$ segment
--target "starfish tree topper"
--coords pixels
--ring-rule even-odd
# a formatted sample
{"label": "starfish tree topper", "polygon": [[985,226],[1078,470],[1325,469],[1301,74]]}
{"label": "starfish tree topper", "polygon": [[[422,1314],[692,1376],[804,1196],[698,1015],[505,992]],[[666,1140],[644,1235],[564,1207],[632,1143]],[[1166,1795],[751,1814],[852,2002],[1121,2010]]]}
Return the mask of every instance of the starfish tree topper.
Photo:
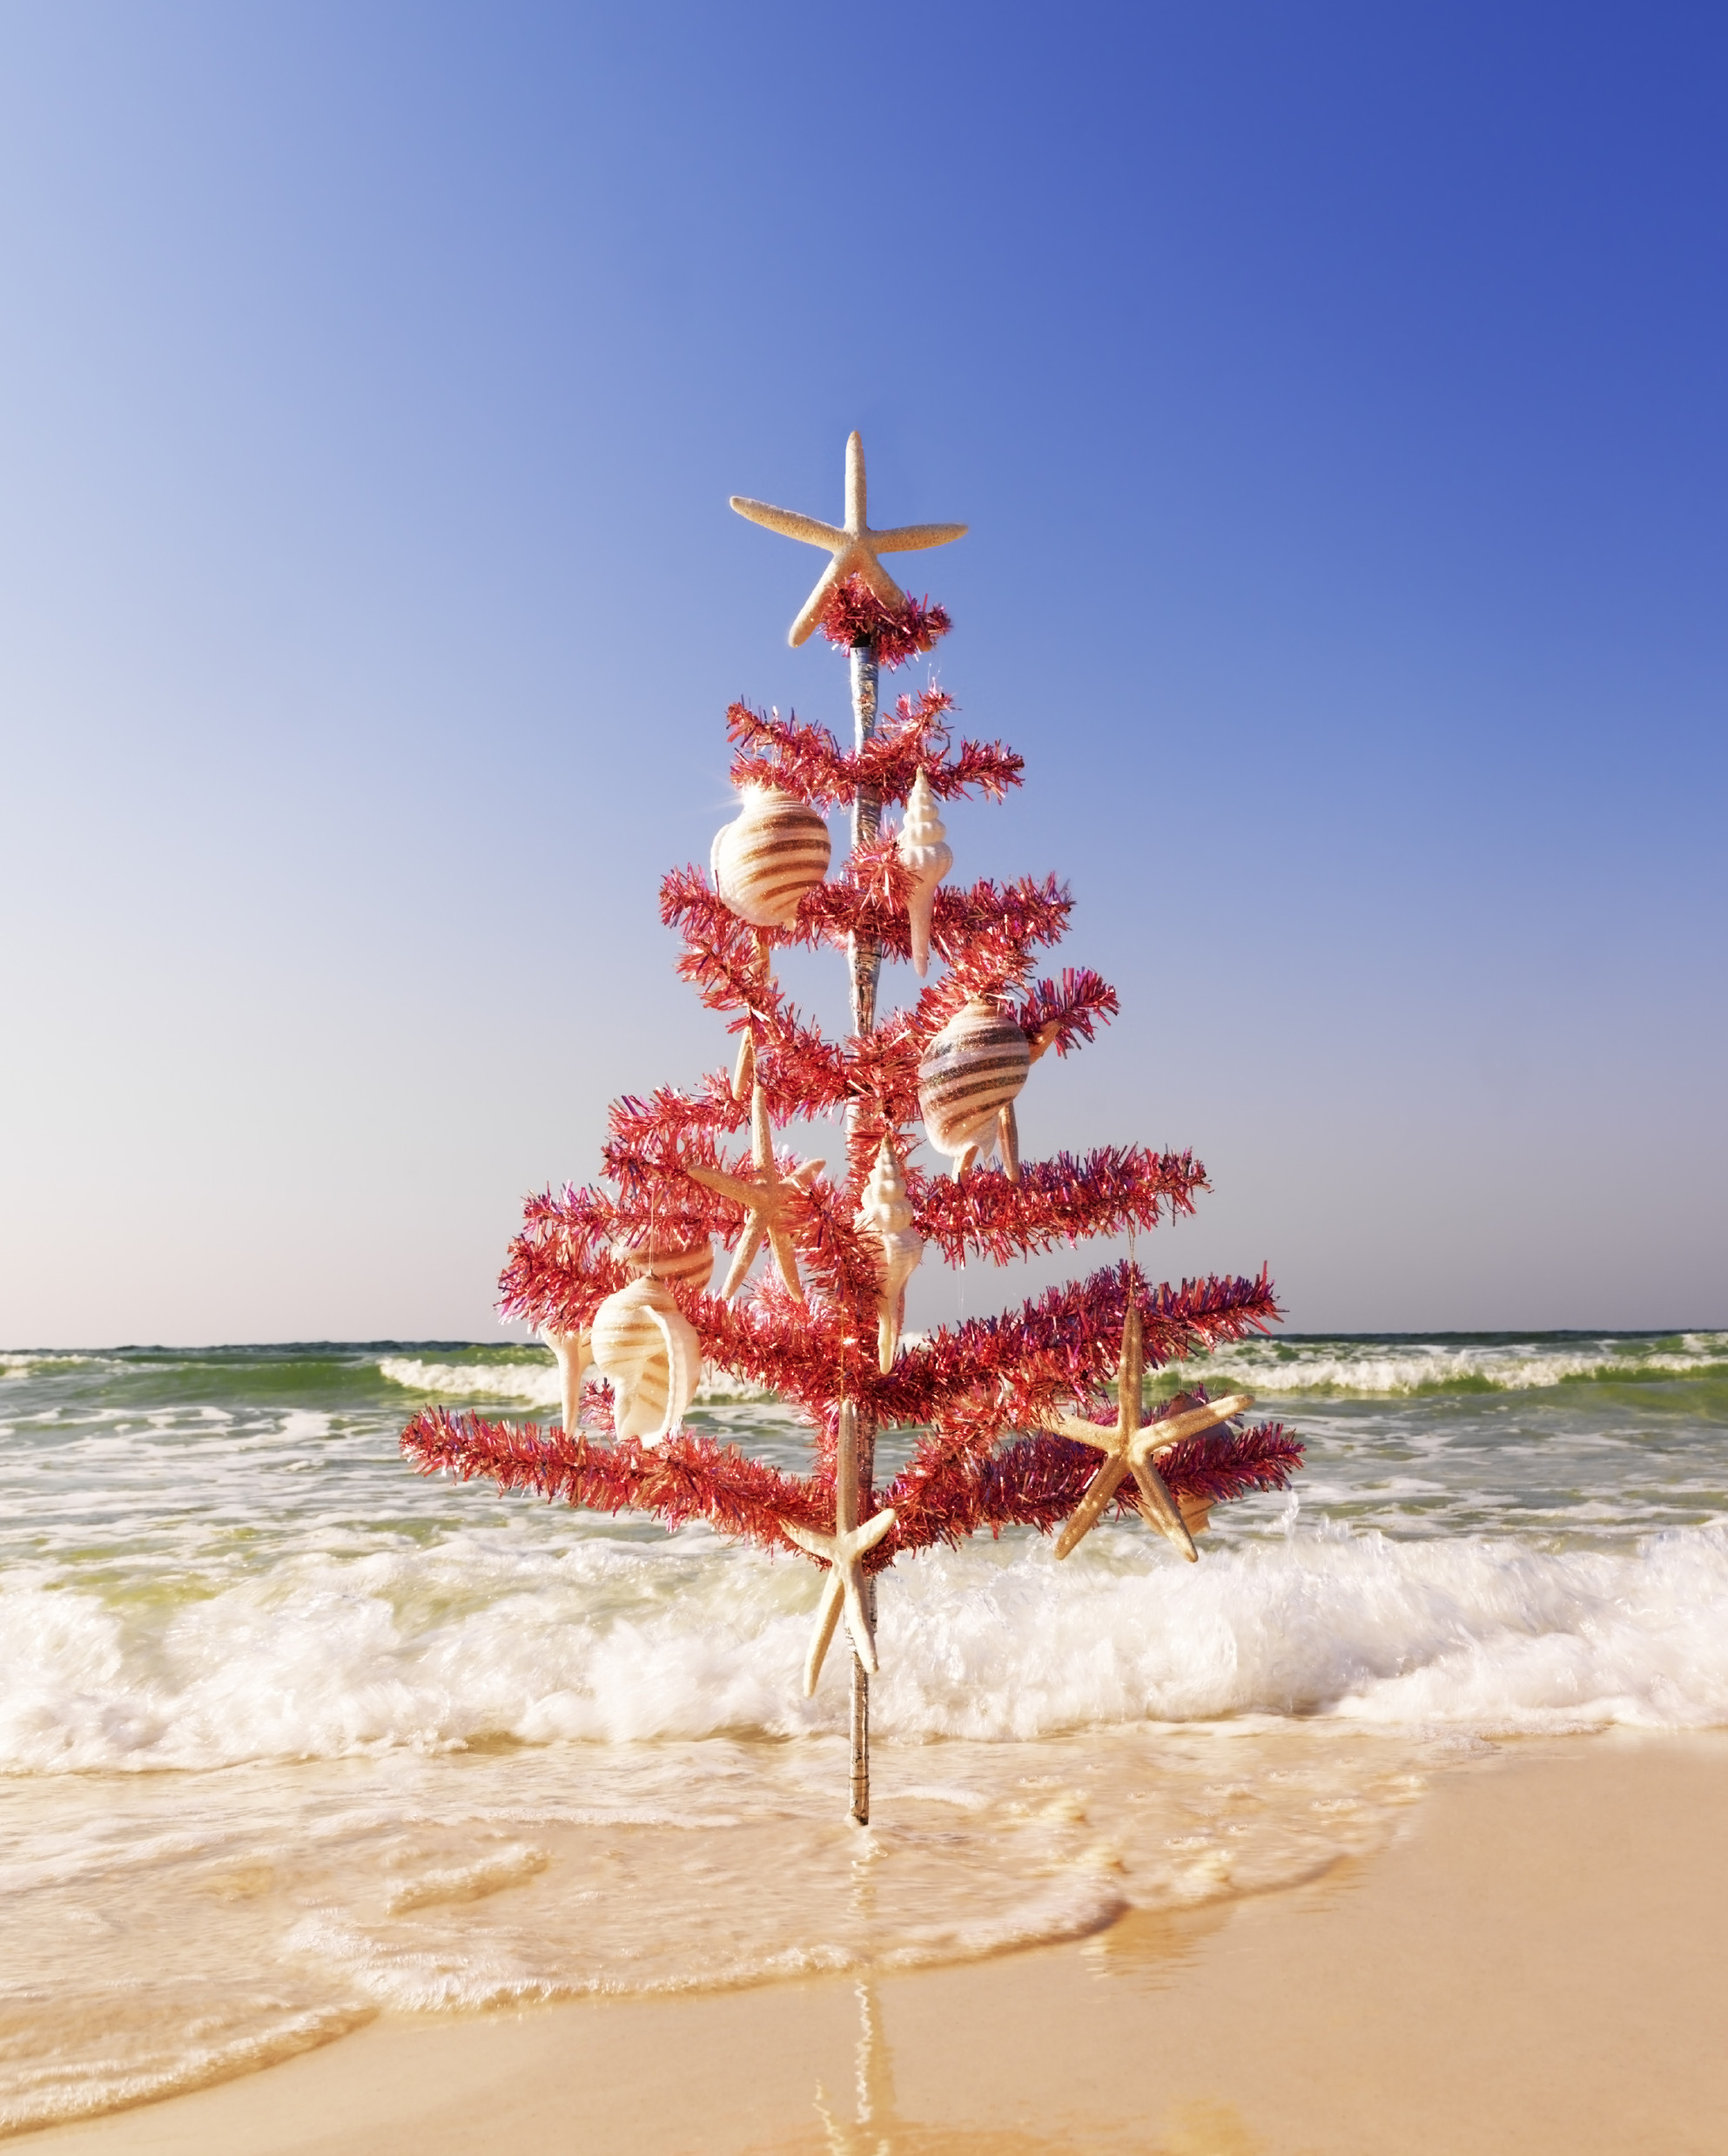
{"label": "starfish tree topper", "polygon": [[970,527],[962,523],[931,523],[876,531],[868,527],[865,467],[860,435],[856,430],[849,436],[846,453],[845,522],[839,527],[746,497],[730,496],[734,511],[768,529],[830,551],[832,559],[791,626],[788,641],[795,647],[802,644],[816,628],[833,591],[856,574],[885,605],[897,609],[905,605],[905,595],[877,558],[881,553],[925,549],[964,536]]}

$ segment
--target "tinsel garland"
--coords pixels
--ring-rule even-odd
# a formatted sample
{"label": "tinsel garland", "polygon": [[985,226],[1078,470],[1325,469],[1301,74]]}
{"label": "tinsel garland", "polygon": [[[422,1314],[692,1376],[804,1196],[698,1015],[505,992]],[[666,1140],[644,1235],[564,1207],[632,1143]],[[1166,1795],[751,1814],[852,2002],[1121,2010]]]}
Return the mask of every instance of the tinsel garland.
{"label": "tinsel garland", "polygon": [[843,647],[870,644],[879,665],[893,670],[913,657],[927,653],[952,624],[945,608],[907,597],[898,609],[884,603],[858,576],[851,576],[834,590],[818,623],[824,634],[831,643]]}

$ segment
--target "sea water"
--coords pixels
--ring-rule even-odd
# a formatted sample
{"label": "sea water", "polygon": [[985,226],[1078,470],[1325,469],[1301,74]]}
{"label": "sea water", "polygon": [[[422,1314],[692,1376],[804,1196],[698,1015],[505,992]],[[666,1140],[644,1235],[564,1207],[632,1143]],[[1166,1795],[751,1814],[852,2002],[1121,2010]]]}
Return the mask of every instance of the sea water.
{"label": "sea water", "polygon": [[[0,1355],[0,2132],[193,2087],[333,2038],[387,2009],[428,2014],[558,1998],[731,1984],[823,1971],[906,1968],[1095,1931],[1120,1916],[1292,1882],[1382,1841],[1437,1766],[1512,1734],[1728,1722],[1728,1334],[1276,1340],[1158,1376],[1245,1385],[1309,1446],[1299,1490],[1221,1509],[1193,1568],[1136,1522],[1101,1526],[1066,1564],[1021,1533],[904,1562],[883,1582],[872,1828],[846,1825],[845,1661],[836,1652],[813,1701],[799,1684],[817,1579],[803,1561],[410,1473],[396,1432],[423,1402],[549,1419],[557,1376],[542,1350],[442,1344]],[[774,1406],[710,1398],[690,1419],[783,1465],[803,1465],[807,1441]]]}

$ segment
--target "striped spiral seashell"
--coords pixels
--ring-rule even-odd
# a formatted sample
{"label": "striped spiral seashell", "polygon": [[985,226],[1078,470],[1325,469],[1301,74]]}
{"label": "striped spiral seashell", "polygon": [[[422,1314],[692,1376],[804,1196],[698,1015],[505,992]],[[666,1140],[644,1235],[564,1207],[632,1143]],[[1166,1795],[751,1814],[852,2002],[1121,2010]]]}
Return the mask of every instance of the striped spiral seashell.
{"label": "striped spiral seashell", "polygon": [[987,1158],[997,1141],[999,1115],[1008,1110],[1025,1085],[1032,1056],[1027,1038],[1016,1021],[992,999],[978,996],[972,998],[931,1041],[918,1066],[918,1101],[928,1141],[937,1149],[959,1161],[972,1152]]}
{"label": "striped spiral seashell", "polygon": [[652,1445],[679,1427],[699,1380],[702,1364],[700,1338],[664,1283],[645,1274],[603,1301],[595,1314],[590,1334],[594,1363],[614,1386],[615,1426],[619,1437],[637,1437]]}
{"label": "striped spiral seashell", "polygon": [[952,866],[952,850],[945,842],[945,827],[938,816],[927,771],[920,768],[907,800],[905,819],[896,845],[900,863],[918,881],[908,900],[912,963],[920,979],[927,974],[934,899],[937,887]]}
{"label": "striped spiral seashell", "polygon": [[902,1166],[885,1137],[864,1189],[855,1223],[862,1233],[879,1236],[883,1254],[878,1261],[878,1362],[884,1375],[892,1368],[904,1322],[906,1284],[921,1259],[925,1244],[911,1226],[912,1212]]}
{"label": "striped spiral seashell", "polygon": [[711,1237],[705,1233],[694,1239],[688,1231],[662,1231],[657,1236],[652,1233],[620,1237],[612,1243],[612,1256],[635,1274],[678,1283],[699,1292],[707,1289],[713,1273],[715,1257]]}
{"label": "striped spiral seashell", "polygon": [[561,1332],[542,1328],[541,1338],[555,1357],[561,1375],[562,1425],[567,1434],[574,1433],[577,1428],[580,1398],[584,1373],[592,1358],[589,1334],[582,1331]]}
{"label": "striped spiral seashell", "polygon": [[740,813],[715,836],[709,863],[714,886],[725,904],[749,924],[762,928],[790,926],[804,893],[824,881],[832,848],[825,820],[814,808],[775,788],[754,784],[743,786]]}

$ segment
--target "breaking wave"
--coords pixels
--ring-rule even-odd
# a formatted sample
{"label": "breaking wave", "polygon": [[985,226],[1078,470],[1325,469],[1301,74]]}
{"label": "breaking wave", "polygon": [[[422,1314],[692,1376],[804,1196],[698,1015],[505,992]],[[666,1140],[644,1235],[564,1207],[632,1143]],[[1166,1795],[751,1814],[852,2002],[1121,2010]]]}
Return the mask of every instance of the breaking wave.
{"label": "breaking wave", "polygon": [[[526,1547],[504,1530],[460,1534],[431,1549],[286,1557],[265,1573],[190,1601],[123,1598],[18,1580],[0,1592],[0,1770],[33,1773],[215,1766],[487,1743],[815,1735],[843,1727],[844,1686],[804,1701],[797,1678],[817,1586],[811,1569],[724,1546],[699,1529],[656,1543],[595,1540]],[[1680,1729],[1728,1722],[1728,1528],[1673,1529],[1619,1549],[1547,1551],[1508,1537],[1409,1541],[1333,1528],[1220,1549],[1196,1571],[1167,1560],[1131,1528],[1099,1530],[1086,1559],[1058,1566],[1043,1544],[935,1553],[898,1568],[882,1590],[883,1675],[872,1695],[873,1721],[886,1738],[1032,1739],[1089,1727],[1277,1715],[1492,1733],[1625,1725]]]}
{"label": "breaking wave", "polygon": [[1728,1332],[1711,1331],[1644,1337],[1564,1336],[1453,1339],[1281,1339],[1241,1344],[1217,1357],[1172,1367],[1173,1373],[1247,1383],[1267,1393],[1388,1397],[1427,1391],[1523,1391],[1587,1383],[1626,1384],[1728,1375]]}

